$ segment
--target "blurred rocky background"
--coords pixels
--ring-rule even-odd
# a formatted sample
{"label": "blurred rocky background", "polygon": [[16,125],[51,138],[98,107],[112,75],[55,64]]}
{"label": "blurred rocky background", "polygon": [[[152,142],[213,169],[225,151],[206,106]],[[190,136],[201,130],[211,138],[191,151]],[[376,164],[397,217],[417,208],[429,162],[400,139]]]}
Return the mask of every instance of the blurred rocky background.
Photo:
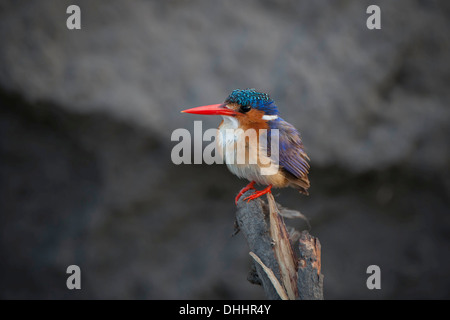
{"label": "blurred rocky background", "polygon": [[[193,129],[193,120],[203,120],[203,129],[216,127],[221,119],[180,114],[181,109],[222,102],[233,89],[250,87],[269,93],[276,101],[284,118],[299,128],[312,162],[310,197],[286,189],[275,192],[277,201],[288,207],[298,209],[310,219],[311,233],[321,240],[325,299],[361,299],[450,298],[450,62],[450,2],[441,1],[180,1],[33,1],[21,2],[1,0],[0,11],[0,298],[171,299],[264,299],[263,290],[245,280],[251,261],[243,235],[232,236],[235,210],[234,195],[247,183],[230,174],[224,165],[175,165],[171,163],[172,131],[177,128]],[[82,275],[82,290],[71,291],[66,288],[66,266],[79,264]],[[81,6],[81,30],[66,29],[66,8],[72,3]],[[366,289],[366,268],[373,264],[381,266],[381,290]],[[366,8],[371,4],[380,5],[382,30],[368,30]],[[287,221],[298,228],[306,227],[299,221]]]}

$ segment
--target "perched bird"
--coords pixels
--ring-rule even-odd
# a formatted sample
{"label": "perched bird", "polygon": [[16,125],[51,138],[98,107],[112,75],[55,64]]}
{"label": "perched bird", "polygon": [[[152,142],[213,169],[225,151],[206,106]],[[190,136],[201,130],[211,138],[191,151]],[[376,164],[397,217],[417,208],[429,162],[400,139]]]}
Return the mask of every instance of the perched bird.
{"label": "perched bird", "polygon": [[[221,115],[223,119],[219,126],[216,141],[219,150],[222,150],[228,169],[238,177],[247,179],[251,182],[239,192],[235,199],[236,204],[241,196],[247,191],[254,188],[255,183],[269,185],[264,189],[256,192],[243,200],[250,201],[270,192],[272,188],[292,187],[307,195],[310,184],[308,177],[309,167],[309,158],[305,152],[303,144],[298,132],[292,125],[281,118],[277,107],[272,99],[267,94],[258,92],[254,89],[236,89],[228,97],[223,104],[216,104],[198,107],[181,111],[185,113],[208,115]],[[248,129],[255,129],[260,139],[264,131],[269,142],[265,144],[267,150],[261,150],[261,142],[256,149],[249,148],[248,141],[244,143],[246,150],[254,153],[248,155],[243,163],[236,163],[236,145],[243,139],[247,139],[243,133]],[[274,174],[266,175],[261,174],[262,162],[267,163],[266,159],[256,159],[255,150],[262,151],[258,155],[264,157],[270,157],[271,153],[270,146],[270,136],[278,128],[279,154],[279,165],[277,170]],[[231,130],[236,133],[230,138],[226,134]]]}

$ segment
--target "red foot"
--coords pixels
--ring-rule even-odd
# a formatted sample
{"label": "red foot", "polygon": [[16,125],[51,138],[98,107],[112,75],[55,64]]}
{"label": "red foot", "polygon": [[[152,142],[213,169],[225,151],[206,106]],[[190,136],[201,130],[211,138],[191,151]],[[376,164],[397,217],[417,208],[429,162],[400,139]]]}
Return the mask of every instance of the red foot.
{"label": "red foot", "polygon": [[255,181],[253,181],[251,182],[239,192],[235,198],[235,203],[237,206],[238,201],[242,195],[246,192],[251,189],[255,189],[254,188]]}
{"label": "red foot", "polygon": [[268,187],[260,191],[256,191],[253,195],[247,196],[249,197],[244,198],[244,200],[249,200],[246,202],[250,202],[248,201],[253,200],[263,195],[271,192],[272,185],[269,185]]}

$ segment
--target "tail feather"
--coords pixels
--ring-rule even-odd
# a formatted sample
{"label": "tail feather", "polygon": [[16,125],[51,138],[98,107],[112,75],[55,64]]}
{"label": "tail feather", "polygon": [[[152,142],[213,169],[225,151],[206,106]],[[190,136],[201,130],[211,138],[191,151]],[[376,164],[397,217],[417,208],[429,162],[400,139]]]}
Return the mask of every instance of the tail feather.
{"label": "tail feather", "polygon": [[291,186],[298,190],[301,193],[306,195],[310,195],[309,194],[308,190],[310,186],[309,178],[306,176],[303,177],[294,179],[288,179]]}

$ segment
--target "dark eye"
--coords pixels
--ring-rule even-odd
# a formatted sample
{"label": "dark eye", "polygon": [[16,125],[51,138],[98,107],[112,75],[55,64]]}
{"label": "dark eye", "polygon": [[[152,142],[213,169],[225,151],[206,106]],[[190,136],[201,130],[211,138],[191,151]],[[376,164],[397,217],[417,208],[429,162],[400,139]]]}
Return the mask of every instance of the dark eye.
{"label": "dark eye", "polygon": [[251,110],[251,106],[247,105],[243,106],[245,105],[241,106],[239,111],[243,113],[245,113]]}

